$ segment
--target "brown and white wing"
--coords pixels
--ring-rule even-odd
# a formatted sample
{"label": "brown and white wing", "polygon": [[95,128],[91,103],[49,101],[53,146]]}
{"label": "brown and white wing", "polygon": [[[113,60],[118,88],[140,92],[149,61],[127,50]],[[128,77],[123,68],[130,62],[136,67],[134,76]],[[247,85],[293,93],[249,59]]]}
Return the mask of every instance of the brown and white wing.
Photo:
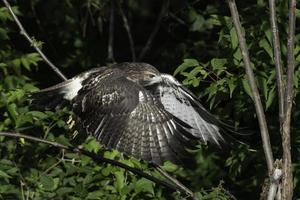
{"label": "brown and white wing", "polygon": [[175,78],[169,75],[162,74],[162,82],[156,86],[157,89],[156,94],[160,99],[165,109],[172,114],[181,120],[189,125],[193,128],[192,132],[194,136],[198,138],[204,143],[210,142],[218,145],[225,142],[223,137],[220,132],[219,121],[202,106],[194,95],[186,88],[179,83]]}
{"label": "brown and white wing", "polygon": [[191,133],[192,128],[181,120],[166,111],[164,107],[159,100],[154,97],[151,93],[139,85],[123,77],[115,74],[91,87],[88,81],[84,83],[82,88],[73,101],[73,109],[83,127],[87,133],[97,138],[105,147],[118,150],[129,155],[158,164],[162,164],[166,160],[177,162],[184,157],[185,149],[195,138]]}

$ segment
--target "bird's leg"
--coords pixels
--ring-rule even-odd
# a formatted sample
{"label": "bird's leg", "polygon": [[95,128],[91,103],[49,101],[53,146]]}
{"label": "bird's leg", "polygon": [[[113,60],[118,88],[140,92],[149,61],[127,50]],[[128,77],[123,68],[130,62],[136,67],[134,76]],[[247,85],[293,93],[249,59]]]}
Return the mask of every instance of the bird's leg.
{"label": "bird's leg", "polygon": [[72,115],[70,115],[68,121],[67,122],[69,129],[72,129],[73,128],[75,124],[75,120],[73,119]]}
{"label": "bird's leg", "polygon": [[[70,115],[68,121],[66,123],[68,124],[68,128],[71,129],[73,129],[76,123],[72,116],[73,115]],[[72,139],[73,139],[78,135],[78,131],[76,129],[72,134]]]}

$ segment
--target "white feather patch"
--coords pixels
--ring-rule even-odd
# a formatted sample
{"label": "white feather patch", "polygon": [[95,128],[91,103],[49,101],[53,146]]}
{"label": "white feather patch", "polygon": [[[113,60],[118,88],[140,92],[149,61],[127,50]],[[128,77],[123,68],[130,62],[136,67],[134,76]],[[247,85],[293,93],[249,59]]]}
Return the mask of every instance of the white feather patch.
{"label": "white feather patch", "polygon": [[145,96],[142,91],[139,91],[139,95],[138,93],[139,97],[139,102],[145,102]]}
{"label": "white feather patch", "polygon": [[70,101],[77,95],[78,91],[82,88],[82,84],[81,84],[84,79],[83,77],[76,77],[75,79],[70,82],[70,83],[66,85],[62,91],[62,93],[65,93],[64,97],[65,99]]}
{"label": "white feather patch", "polygon": [[161,76],[162,79],[164,79],[173,84],[176,85],[180,86],[181,85],[180,82],[179,82],[172,76],[171,75],[162,73]]}

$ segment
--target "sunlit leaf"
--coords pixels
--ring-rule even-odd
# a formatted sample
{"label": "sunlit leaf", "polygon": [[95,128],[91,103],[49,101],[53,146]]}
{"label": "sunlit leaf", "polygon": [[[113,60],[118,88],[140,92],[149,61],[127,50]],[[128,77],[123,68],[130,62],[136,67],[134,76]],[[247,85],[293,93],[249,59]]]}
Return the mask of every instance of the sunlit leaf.
{"label": "sunlit leaf", "polygon": [[180,72],[184,71],[189,68],[192,67],[198,66],[199,64],[197,60],[195,59],[184,59],[184,62],[179,66],[178,66],[173,75],[175,76],[176,75]]}

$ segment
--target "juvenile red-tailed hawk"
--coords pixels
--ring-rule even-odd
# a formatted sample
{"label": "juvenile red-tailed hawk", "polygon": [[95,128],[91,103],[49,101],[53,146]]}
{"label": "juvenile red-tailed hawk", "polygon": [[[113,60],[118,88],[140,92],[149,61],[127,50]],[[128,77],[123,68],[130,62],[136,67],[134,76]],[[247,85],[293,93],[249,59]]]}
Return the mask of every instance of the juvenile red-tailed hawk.
{"label": "juvenile red-tailed hawk", "polygon": [[76,120],[88,134],[94,136],[101,144],[110,149],[116,149],[126,154],[148,161],[158,164],[162,164],[166,160],[177,162],[183,158],[186,152],[185,148],[199,141],[202,143],[213,143],[220,145],[224,140],[220,132],[219,121],[202,106],[194,95],[171,75],[160,73],[157,69],[150,65],[145,63],[122,63],[107,67],[96,68],[78,75],[73,78],[59,84],[32,94],[33,103],[42,105],[46,108],[56,108],[67,102],[76,116]]}

